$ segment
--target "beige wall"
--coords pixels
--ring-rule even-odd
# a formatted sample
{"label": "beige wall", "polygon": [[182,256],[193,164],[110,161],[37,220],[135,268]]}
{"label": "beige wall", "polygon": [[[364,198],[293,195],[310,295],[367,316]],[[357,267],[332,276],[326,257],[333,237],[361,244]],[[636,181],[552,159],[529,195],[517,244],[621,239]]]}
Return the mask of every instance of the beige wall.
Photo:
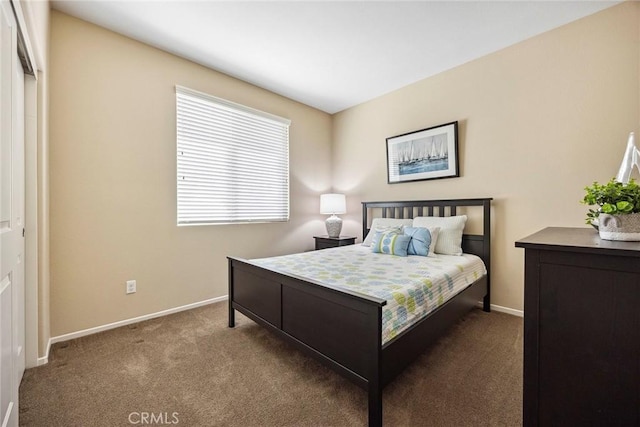
{"label": "beige wall", "polygon": [[[307,250],[313,247],[313,235],[323,231],[322,219],[318,214],[320,193],[330,189],[331,116],[324,113],[53,10],[51,25],[50,177],[51,181],[51,334],[55,336],[221,296],[227,295],[226,256],[256,257]],[[182,85],[290,119],[291,219],[288,223],[176,227],[175,85]],[[137,279],[137,294],[125,295],[125,280]]]}
{"label": "beige wall", "polygon": [[[585,206],[580,204],[584,187],[595,180],[606,181],[617,174],[629,131],[638,132],[639,108],[639,41],[640,3],[628,2],[533,38],[335,115],[333,133],[333,180],[335,189],[346,193],[351,208],[345,226],[346,233],[360,233],[359,201],[364,200],[386,200],[494,197],[492,304],[517,309],[523,309],[523,250],[514,248],[514,241],[547,226],[584,226]],[[457,178],[388,185],[386,175],[385,138],[455,120],[459,121],[459,141],[461,176]]]}

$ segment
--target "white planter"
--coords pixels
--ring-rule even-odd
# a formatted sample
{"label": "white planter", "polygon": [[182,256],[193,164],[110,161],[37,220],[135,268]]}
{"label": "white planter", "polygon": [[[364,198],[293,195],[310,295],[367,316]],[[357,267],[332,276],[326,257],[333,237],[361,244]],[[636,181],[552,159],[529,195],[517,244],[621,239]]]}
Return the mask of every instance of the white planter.
{"label": "white planter", "polygon": [[623,215],[611,215],[601,213],[598,218],[599,220],[599,237],[605,240],[626,241],[640,241],[640,213],[636,213]]}

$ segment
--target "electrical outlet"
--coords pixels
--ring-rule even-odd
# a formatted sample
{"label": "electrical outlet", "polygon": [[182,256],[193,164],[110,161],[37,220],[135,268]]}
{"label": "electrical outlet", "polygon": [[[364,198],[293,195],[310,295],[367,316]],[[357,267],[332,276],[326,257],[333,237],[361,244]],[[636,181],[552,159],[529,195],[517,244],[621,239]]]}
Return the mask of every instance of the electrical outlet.
{"label": "electrical outlet", "polygon": [[126,283],[126,294],[136,293],[136,280],[128,280]]}

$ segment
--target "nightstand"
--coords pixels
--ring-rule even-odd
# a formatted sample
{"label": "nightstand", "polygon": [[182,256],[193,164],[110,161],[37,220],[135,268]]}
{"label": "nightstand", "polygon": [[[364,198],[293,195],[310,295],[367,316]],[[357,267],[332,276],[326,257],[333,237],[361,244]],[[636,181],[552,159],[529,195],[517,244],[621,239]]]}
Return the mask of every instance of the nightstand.
{"label": "nightstand", "polygon": [[354,244],[356,237],[351,237],[341,236],[336,238],[325,236],[314,236],[315,242],[315,249],[317,250],[342,246],[345,246]]}

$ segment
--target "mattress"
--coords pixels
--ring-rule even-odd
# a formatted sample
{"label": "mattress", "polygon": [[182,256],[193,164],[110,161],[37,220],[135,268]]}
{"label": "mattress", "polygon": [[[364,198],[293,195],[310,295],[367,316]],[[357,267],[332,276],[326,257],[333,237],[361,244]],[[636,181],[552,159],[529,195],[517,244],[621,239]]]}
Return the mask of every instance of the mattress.
{"label": "mattress", "polygon": [[307,280],[312,280],[333,288],[345,290],[386,300],[387,302],[382,311],[382,339],[383,345],[387,343],[487,273],[481,258],[467,253],[461,256],[437,255],[428,257],[418,256],[403,257],[373,253],[369,247],[358,245],[340,247],[275,257],[250,260],[253,264],[274,271],[297,276]]}

